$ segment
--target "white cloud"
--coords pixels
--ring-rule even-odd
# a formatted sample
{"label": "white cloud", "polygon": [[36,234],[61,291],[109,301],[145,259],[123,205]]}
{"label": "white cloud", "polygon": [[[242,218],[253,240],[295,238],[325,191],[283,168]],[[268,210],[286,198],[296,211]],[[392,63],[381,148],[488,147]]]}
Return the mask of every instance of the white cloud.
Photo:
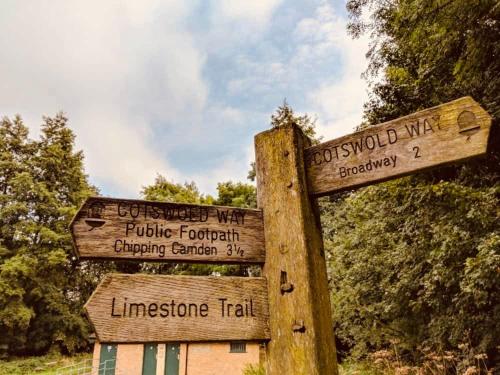
{"label": "white cloud", "polygon": [[361,77],[367,66],[367,61],[365,57],[369,42],[367,36],[354,40],[346,33],[346,19],[336,15],[332,7],[326,3],[317,8],[315,17],[303,19],[297,26],[295,33],[296,38],[303,43],[301,50],[306,51],[301,54],[319,58],[334,51],[338,52],[341,62],[341,71],[338,77],[327,79],[317,87],[311,90],[308,94],[311,111],[318,113],[318,133],[328,139],[352,132],[354,127],[360,124],[362,117],[363,104],[367,99],[367,84]]}
{"label": "white cloud", "polygon": [[194,116],[206,107],[207,89],[201,73],[205,57],[195,47],[191,36],[181,24],[190,10],[184,1],[97,1],[71,2],[61,1],[3,2],[0,6],[0,108],[2,115],[22,114],[29,125],[37,127],[43,114],[51,115],[63,109],[70,118],[70,126],[76,131],[78,146],[84,149],[87,170],[93,181],[128,195],[137,195],[142,185],[152,182],[157,172],[176,178],[181,175],[165,159],[165,154],[152,146],[153,133],[152,124],[156,121],[176,123]]}
{"label": "white cloud", "polygon": [[283,92],[283,97],[297,94],[290,89],[302,90],[306,100],[298,106],[291,102],[295,110],[317,116],[317,132],[327,140],[353,131],[354,127],[360,124],[362,118],[363,104],[367,99],[367,83],[360,77],[368,65],[365,56],[369,42],[367,36],[354,40],[346,32],[347,19],[338,15],[330,4],[323,2],[317,8],[312,17],[303,18],[297,22],[292,32],[290,45],[292,51],[289,55],[277,53],[271,50],[263,57],[256,58],[252,55],[238,55],[237,60],[242,73],[226,83],[227,91],[234,95],[263,95],[275,92]]}
{"label": "white cloud", "polygon": [[244,74],[227,82],[227,88],[230,93],[237,95],[244,95],[248,93],[256,94],[265,93],[284,87],[289,79],[287,75],[290,70],[290,66],[277,61],[255,61],[240,55],[239,60],[241,69],[244,73]]}
{"label": "white cloud", "polygon": [[[354,127],[360,124],[362,118],[363,104],[367,99],[367,83],[360,77],[368,65],[365,56],[369,42],[367,36],[354,40],[346,32],[347,19],[336,14],[332,6],[327,3],[322,3],[317,7],[313,16],[299,20],[291,34],[293,50],[289,56],[270,52],[263,58],[257,59],[253,56],[238,55],[238,64],[244,73],[227,82],[227,90],[236,96],[251,92],[254,96],[278,91],[283,92],[283,96],[288,96],[291,88],[304,90],[305,103],[298,107],[291,103],[295,110],[318,116],[317,127],[318,134],[324,136],[325,140],[352,132]],[[334,63],[331,69],[327,68]]]}
{"label": "white cloud", "polygon": [[[329,5],[320,5],[313,16],[304,18],[289,32],[272,23],[279,19],[288,26],[301,10],[295,8],[276,17],[278,7],[298,7],[279,0],[260,1],[226,0],[213,2],[205,9],[202,3],[173,0],[74,1],[54,0],[23,2],[7,0],[0,2],[0,115],[21,114],[36,133],[42,115],[52,115],[61,110],[65,111],[77,136],[77,146],[83,149],[86,160],[86,171],[103,190],[125,196],[137,196],[142,186],[153,183],[157,172],[177,182],[194,180],[203,192],[214,193],[217,181],[246,181],[249,164],[253,159],[253,135],[248,129],[262,129],[267,126],[270,113],[263,113],[268,106],[277,106],[283,97],[298,92],[306,98],[304,108],[296,108],[319,116],[319,131],[326,139],[358,124],[366,85],[359,77],[364,68],[365,41],[352,41],[345,31],[345,20],[334,13]],[[330,64],[334,55],[339,55],[343,68],[341,74],[318,80],[318,74]],[[217,165],[200,173],[196,158],[204,165]],[[205,155],[216,160],[206,163]],[[191,169],[180,170],[181,163]],[[279,97],[278,103],[267,103]]]}
{"label": "white cloud", "polygon": [[255,0],[251,1],[245,0],[219,0],[216,5],[218,10],[217,17],[224,17],[232,20],[241,21],[257,25],[262,26],[269,22],[271,15],[283,0]]}
{"label": "white cloud", "polygon": [[262,42],[262,37],[271,25],[272,16],[276,10],[284,1],[280,0],[217,0],[210,3],[209,13],[208,17],[210,25],[200,36],[200,41],[199,45],[200,49],[212,54],[215,50],[217,53],[224,54],[231,50],[232,55],[231,59],[235,58],[236,53],[236,49],[244,49],[246,46]]}

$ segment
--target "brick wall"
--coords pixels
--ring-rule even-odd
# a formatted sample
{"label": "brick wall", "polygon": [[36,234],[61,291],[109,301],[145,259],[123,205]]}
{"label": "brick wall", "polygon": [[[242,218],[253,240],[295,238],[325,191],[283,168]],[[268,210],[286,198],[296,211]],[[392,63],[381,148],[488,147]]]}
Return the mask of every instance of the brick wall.
{"label": "brick wall", "polygon": [[143,357],[144,345],[132,344],[119,344],[117,348],[116,370],[114,374],[119,375],[125,374],[136,375],[134,374],[141,375],[142,373],[142,369]]}
{"label": "brick wall", "polygon": [[[187,350],[187,375],[241,375],[246,364],[259,364],[259,343],[247,343],[246,348],[246,353],[230,353],[230,345],[227,341],[223,343],[189,343]],[[182,373],[178,375],[186,375]]]}
{"label": "brick wall", "polygon": [[99,342],[97,340],[94,345],[92,361],[92,370],[91,374],[94,375],[98,375],[99,360],[100,354],[100,348],[101,346]]}
{"label": "brick wall", "polygon": [[[255,342],[248,342],[246,345],[246,353],[230,353],[230,342],[223,342],[221,343],[184,343],[180,344],[179,375],[241,375],[246,364],[259,364],[259,344]],[[142,375],[143,350],[144,344],[119,344],[117,348],[116,375]],[[157,375],[164,375],[165,356],[166,344],[158,344],[157,361]],[[100,344],[96,342],[94,348],[93,360],[94,368],[98,368],[100,351]]]}

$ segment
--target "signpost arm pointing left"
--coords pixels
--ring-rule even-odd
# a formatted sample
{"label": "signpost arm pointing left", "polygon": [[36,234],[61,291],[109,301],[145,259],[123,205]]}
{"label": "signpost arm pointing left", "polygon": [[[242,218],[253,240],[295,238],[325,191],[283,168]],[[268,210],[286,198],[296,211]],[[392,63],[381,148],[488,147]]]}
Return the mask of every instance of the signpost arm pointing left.
{"label": "signpost arm pointing left", "polygon": [[216,263],[263,263],[265,254],[264,246],[262,212],[260,210],[231,207],[198,205],[98,197],[90,197],[83,205],[77,213],[70,225],[76,255],[80,258],[133,260],[140,261],[156,261]]}

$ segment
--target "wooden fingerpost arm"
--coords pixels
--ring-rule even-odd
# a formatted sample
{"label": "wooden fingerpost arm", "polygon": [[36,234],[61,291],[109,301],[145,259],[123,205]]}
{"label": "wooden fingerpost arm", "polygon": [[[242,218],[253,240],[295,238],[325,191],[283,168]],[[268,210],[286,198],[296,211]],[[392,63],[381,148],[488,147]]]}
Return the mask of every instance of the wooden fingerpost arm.
{"label": "wooden fingerpost arm", "polygon": [[268,290],[271,339],[267,346],[267,375],[337,375],[338,373],[325,260],[317,202],[308,195],[303,154],[304,148],[310,146],[310,142],[297,125],[275,128],[255,136],[258,207],[263,210],[266,253],[264,273],[268,281]]}

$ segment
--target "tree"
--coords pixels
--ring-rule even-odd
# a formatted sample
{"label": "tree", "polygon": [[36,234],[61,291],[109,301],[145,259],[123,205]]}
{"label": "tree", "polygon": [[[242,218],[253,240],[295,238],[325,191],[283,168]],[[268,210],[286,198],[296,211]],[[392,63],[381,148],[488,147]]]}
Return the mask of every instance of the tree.
{"label": "tree", "polygon": [[271,115],[271,127],[276,128],[290,125],[295,124],[299,126],[307,137],[308,137],[312,140],[313,144],[318,144],[322,138],[317,136],[315,127],[316,123],[316,119],[312,119],[308,114],[301,115],[296,115],[285,99],[282,105],[278,107],[275,114]]}
{"label": "tree", "polygon": [[[389,347],[392,339],[399,341],[409,359],[420,361],[418,347],[426,346],[434,350],[456,350],[460,343],[467,342],[475,353],[486,352],[492,364],[499,360],[497,348],[500,329],[497,317],[500,312],[499,270],[500,264],[500,231],[497,211],[500,167],[498,124],[500,83],[499,74],[500,9],[496,1],[452,1],[410,0],[401,1],[349,0],[347,5],[352,21],[349,27],[355,37],[366,32],[371,33],[370,66],[365,75],[372,85],[372,94],[364,109],[367,124],[379,123],[466,95],[471,95],[494,116],[489,152],[485,159],[453,167],[447,167],[351,192],[345,199],[337,199],[325,208],[323,218],[327,248],[330,255],[334,305],[337,333],[344,346],[357,355],[364,355],[372,350]],[[361,14],[368,10],[373,14],[367,23]]]}
{"label": "tree", "polygon": [[5,117],[0,124],[0,187],[3,193],[0,202],[0,319],[1,343],[9,345],[9,352],[26,353],[41,353],[47,350],[55,343],[60,343],[64,350],[72,351],[85,346],[88,327],[82,312],[82,298],[76,285],[79,275],[79,269],[72,258],[72,243],[68,228],[69,222],[84,199],[95,191],[89,184],[83,170],[83,153],[74,151],[74,135],[67,125],[67,118],[61,112],[52,118],[45,116],[39,141],[28,140],[28,130],[18,115],[12,121]]}
{"label": "tree", "polygon": [[[500,47],[498,43],[500,35],[500,11],[497,0],[482,0],[460,1],[407,0],[403,1],[349,0],[347,6],[351,19],[349,29],[354,37],[370,31],[372,38],[371,48],[367,55],[370,60],[369,70],[364,74],[371,82],[373,89],[370,100],[366,105],[366,114],[371,124],[381,122],[407,114],[430,105],[437,105],[464,95],[471,95],[477,100],[497,119],[500,114],[500,106],[498,99],[500,88],[500,78],[498,74],[500,67]],[[363,15],[363,11],[372,11],[369,23]],[[383,80],[377,80],[380,72]]]}
{"label": "tree", "polygon": [[496,346],[500,325],[497,318],[500,313],[500,274],[494,270],[500,265],[497,207],[500,203],[495,189],[476,189],[453,182],[442,181],[434,184],[415,178],[407,178],[360,190],[330,208],[330,214],[323,216],[326,243],[331,255],[330,265],[333,281],[334,318],[338,325],[336,334],[354,347],[353,353],[360,355],[366,354],[367,349],[383,349],[392,340],[398,340],[406,353],[418,356],[418,349],[424,347],[450,349],[466,342],[471,343],[478,352],[491,351]]}
{"label": "tree", "polygon": [[256,195],[256,188],[252,185],[239,182],[235,183],[231,181],[227,181],[229,182],[218,183],[217,187],[218,193],[218,197],[215,203],[218,205],[239,207],[244,208],[257,208]]}
{"label": "tree", "polygon": [[[285,126],[290,126],[291,124],[295,124],[299,126],[307,137],[312,140],[312,144],[318,144],[321,140],[322,137],[317,136],[315,127],[316,125],[316,119],[312,119],[308,114],[301,115],[297,115],[284,98],[283,104],[278,107],[275,114],[271,114],[271,123],[270,121],[271,128],[275,128]],[[248,174],[247,178],[252,181],[255,181],[256,175],[255,162],[252,162]]]}
{"label": "tree", "polygon": [[[484,160],[470,162],[459,167],[441,169],[435,174],[427,174],[431,180],[445,178],[457,178],[470,185],[479,184],[491,186],[497,183],[500,172],[500,148],[494,146],[500,142],[498,123],[500,116],[500,43],[500,9],[496,0],[449,1],[415,0],[396,1],[350,0],[346,4],[352,22],[347,26],[354,38],[368,31],[372,38],[371,47],[367,54],[370,64],[364,75],[372,87],[370,99],[365,105],[365,117],[368,124],[378,124],[426,108],[441,104],[466,95],[472,96],[494,117],[488,157]],[[371,11],[370,22],[363,16],[363,11]]]}
{"label": "tree", "polygon": [[164,176],[158,175],[155,180],[154,184],[149,186],[144,187],[141,193],[145,200],[160,201],[181,203],[210,204],[214,201],[211,196],[204,197],[199,191],[195,183],[193,182],[189,183],[185,182],[184,185],[169,182]]}

